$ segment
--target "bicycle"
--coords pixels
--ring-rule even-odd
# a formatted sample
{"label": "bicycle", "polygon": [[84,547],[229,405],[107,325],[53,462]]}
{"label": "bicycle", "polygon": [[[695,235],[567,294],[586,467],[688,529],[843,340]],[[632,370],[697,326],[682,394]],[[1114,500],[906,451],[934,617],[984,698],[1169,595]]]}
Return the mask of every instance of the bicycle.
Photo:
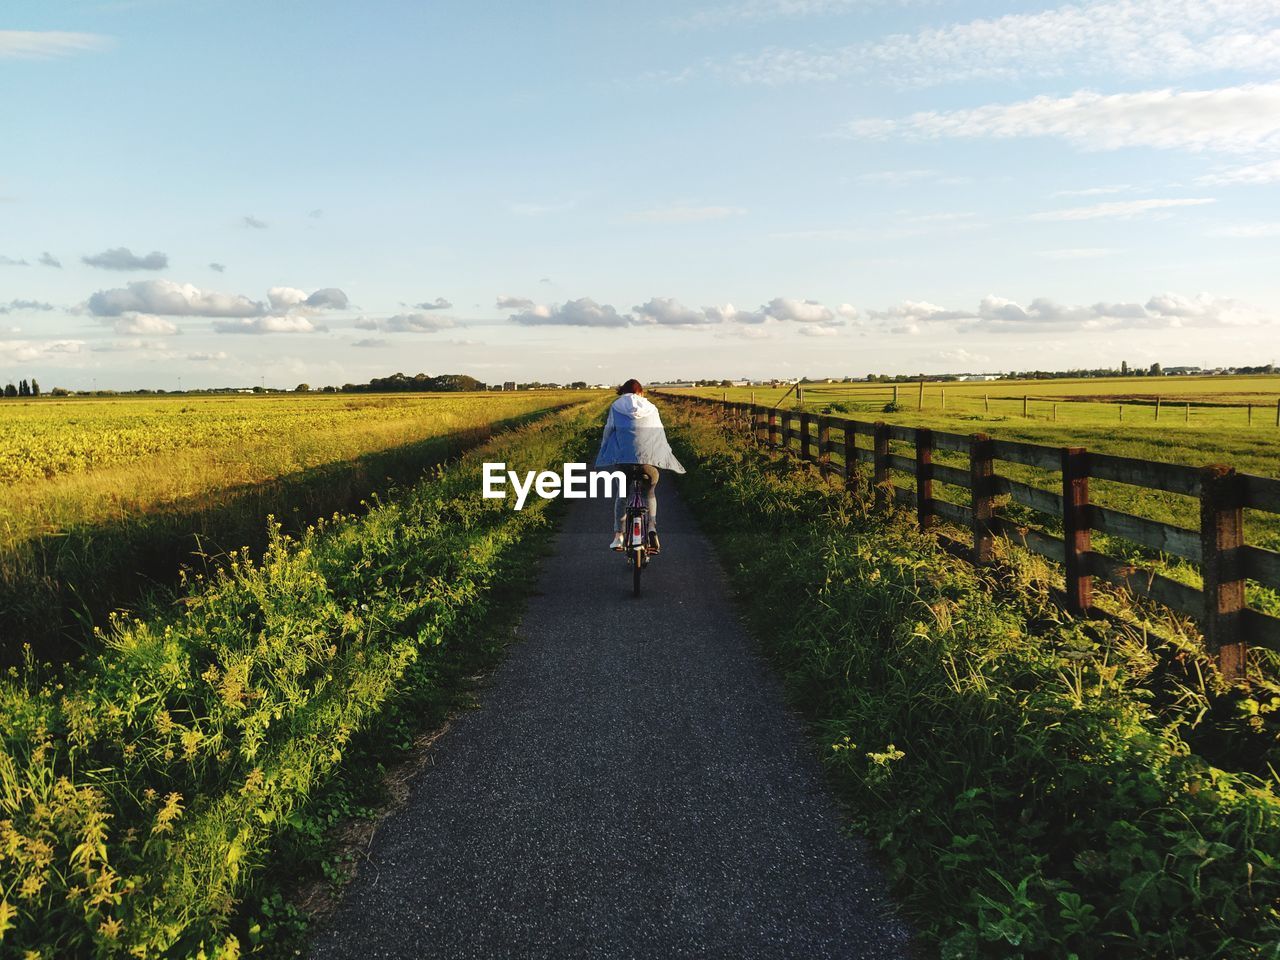
{"label": "bicycle", "polygon": [[641,594],[641,575],[649,560],[649,515],[645,490],[648,480],[641,465],[628,465],[626,469],[630,485],[630,497],[626,506],[624,528],[624,554],[632,570],[633,582],[633,596],[638,598]]}

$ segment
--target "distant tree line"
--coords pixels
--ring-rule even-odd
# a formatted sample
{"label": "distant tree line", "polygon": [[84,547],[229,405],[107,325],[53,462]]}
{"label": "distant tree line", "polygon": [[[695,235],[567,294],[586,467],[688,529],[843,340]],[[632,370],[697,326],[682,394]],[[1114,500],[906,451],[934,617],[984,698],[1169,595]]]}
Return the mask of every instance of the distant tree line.
{"label": "distant tree line", "polygon": [[6,398],[18,398],[39,397],[41,394],[41,389],[37,381],[34,378],[29,381],[23,378],[16,387],[12,382],[6,384],[2,395]]}
{"label": "distant tree line", "polygon": [[433,376],[421,373],[411,377],[398,372],[390,376],[371,379],[368,384],[345,384],[336,390],[343,393],[424,392],[451,392],[482,391],[486,389],[486,384],[468,375],[462,374],[448,374]]}

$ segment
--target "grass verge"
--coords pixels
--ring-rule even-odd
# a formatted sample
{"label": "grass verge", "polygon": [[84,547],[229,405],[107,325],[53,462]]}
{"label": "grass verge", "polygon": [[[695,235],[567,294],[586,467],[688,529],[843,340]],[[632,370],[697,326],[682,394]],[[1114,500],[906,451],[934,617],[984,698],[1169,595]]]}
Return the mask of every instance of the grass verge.
{"label": "grass verge", "polygon": [[[898,895],[918,929],[947,957],[1280,957],[1280,802],[1267,757],[1275,757],[1280,687],[1261,680],[1247,696],[1219,687],[1210,664],[1190,643],[1179,644],[1095,622],[1074,622],[1051,604],[1041,583],[1017,566],[983,572],[957,562],[902,517],[873,513],[867,504],[825,484],[812,469],[768,457],[703,415],[675,416],[677,452],[691,469],[682,486],[717,545],[755,633],[784,674],[793,699],[815,724],[830,773],[863,830],[886,856]],[[1187,744],[1212,723],[1242,762],[1212,765]]]}

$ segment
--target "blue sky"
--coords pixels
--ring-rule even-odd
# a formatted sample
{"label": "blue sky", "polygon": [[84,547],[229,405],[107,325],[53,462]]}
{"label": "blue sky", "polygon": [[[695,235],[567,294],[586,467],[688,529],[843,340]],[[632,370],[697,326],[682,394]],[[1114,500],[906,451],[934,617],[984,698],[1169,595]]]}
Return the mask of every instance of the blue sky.
{"label": "blue sky", "polygon": [[1221,364],[1280,361],[1280,66],[1279,0],[1099,0],[1078,4],[871,0],[708,0],[704,3],[252,3],[235,0],[9,1],[0,20],[0,376],[78,387],[359,381],[391,372],[470,372],[485,380],[820,375],[1134,364]]}

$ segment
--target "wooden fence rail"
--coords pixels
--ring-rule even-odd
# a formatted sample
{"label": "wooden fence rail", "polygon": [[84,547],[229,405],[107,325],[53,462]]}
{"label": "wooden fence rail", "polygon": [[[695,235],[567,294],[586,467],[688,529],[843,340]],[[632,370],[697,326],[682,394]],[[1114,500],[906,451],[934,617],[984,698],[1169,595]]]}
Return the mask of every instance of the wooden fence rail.
{"label": "wooden fence rail", "polygon": [[[1245,543],[1243,511],[1247,508],[1280,515],[1280,479],[1242,474],[1225,465],[1193,467],[1090,452],[1081,447],[1057,447],[852,419],[674,394],[675,399],[716,406],[763,444],[819,465],[824,475],[841,477],[849,490],[858,490],[863,480],[862,465],[870,465],[876,507],[884,508],[894,501],[912,506],[921,529],[932,529],[941,522],[970,531],[969,556],[976,565],[993,561],[995,537],[1002,536],[1063,566],[1067,607],[1076,614],[1088,614],[1093,605],[1093,580],[1097,577],[1198,621],[1208,650],[1216,657],[1224,677],[1242,679],[1249,646],[1280,651],[1280,619],[1246,605],[1246,581],[1280,590],[1280,553]],[[1199,530],[1184,528],[1090,502],[1091,478],[1197,498],[1200,506]],[[1189,587],[1154,570],[1099,552],[1091,543],[1094,531],[1198,564],[1203,578],[1203,588]],[[1061,494],[1000,475],[995,466],[1002,460],[1054,473],[1061,476]],[[999,512],[1002,497],[1062,526],[1061,538]],[[936,484],[969,490],[968,506],[937,497]],[[934,461],[936,450],[968,456],[968,470]],[[891,481],[894,472],[914,477],[913,488],[901,488]],[[914,456],[892,452],[893,442],[912,445]],[[870,442],[859,447],[859,436]]]}

